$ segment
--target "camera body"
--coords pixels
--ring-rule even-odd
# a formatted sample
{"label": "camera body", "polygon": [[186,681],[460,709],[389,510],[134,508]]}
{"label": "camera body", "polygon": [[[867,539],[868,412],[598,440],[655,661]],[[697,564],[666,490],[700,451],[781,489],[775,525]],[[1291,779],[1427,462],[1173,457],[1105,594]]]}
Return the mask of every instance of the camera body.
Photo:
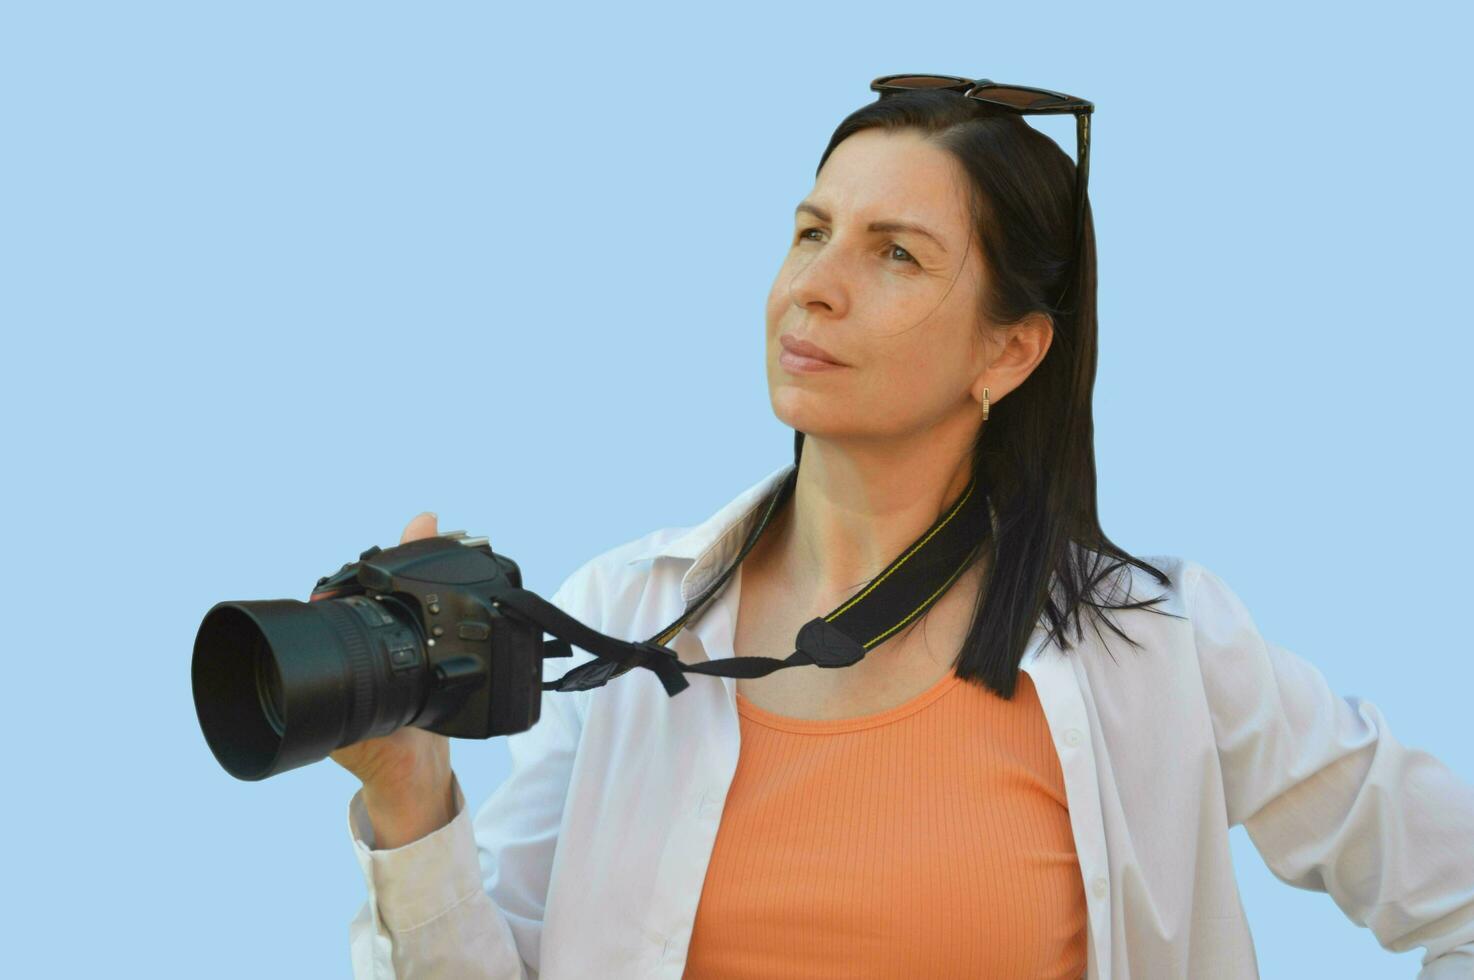
{"label": "camera body", "polygon": [[330,576],[319,579],[308,601],[321,602],[361,595],[383,606],[385,614],[370,632],[378,646],[375,656],[393,676],[426,678],[422,707],[407,723],[449,737],[482,739],[529,730],[540,718],[543,649],[542,628],[501,612],[493,602],[502,589],[522,587],[518,564],[484,544],[471,546],[446,537],[429,537],[385,549],[374,546]]}
{"label": "camera body", "polygon": [[227,772],[243,780],[257,780],[323,759],[336,749],[411,725],[451,737],[482,739],[529,730],[540,718],[544,656],[568,656],[566,644],[545,648],[542,628],[528,616],[498,603],[498,597],[527,597],[516,562],[493,552],[483,538],[466,541],[444,534],[383,549],[372,547],[336,573],[319,579],[308,602],[289,599],[219,602],[207,612],[195,638],[191,681],[198,719],[210,749]]}

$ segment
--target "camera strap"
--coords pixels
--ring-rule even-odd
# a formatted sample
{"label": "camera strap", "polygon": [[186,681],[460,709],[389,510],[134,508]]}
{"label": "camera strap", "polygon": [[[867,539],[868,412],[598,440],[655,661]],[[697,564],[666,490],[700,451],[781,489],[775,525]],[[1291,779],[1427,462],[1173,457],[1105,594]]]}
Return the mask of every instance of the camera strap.
{"label": "camera strap", "polygon": [[801,439],[795,438],[795,465],[765,501],[764,510],[732,564],[691,603],[681,617],[644,642],[620,640],[589,628],[531,591],[507,587],[492,597],[495,604],[539,625],[556,639],[544,641],[544,657],[572,656],[572,645],[592,653],[596,658],[569,671],[555,681],[542,681],[542,689],[569,692],[596,688],[635,667],[653,670],[671,697],[690,686],[685,674],[756,678],[787,667],[814,665],[838,669],[860,661],[868,651],[923,615],[973,562],[992,530],[992,511],[986,494],[974,478],[944,514],[854,596],[828,614],[810,620],[797,633],[794,652],[786,657],[739,656],[687,664],[667,644],[715,599],[796,487]]}

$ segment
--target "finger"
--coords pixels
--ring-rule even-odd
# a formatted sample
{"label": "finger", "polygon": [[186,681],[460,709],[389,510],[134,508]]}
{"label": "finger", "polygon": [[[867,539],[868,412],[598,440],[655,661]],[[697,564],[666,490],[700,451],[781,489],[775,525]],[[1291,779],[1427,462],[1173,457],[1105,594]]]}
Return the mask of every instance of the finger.
{"label": "finger", "polygon": [[423,512],[411,520],[404,530],[401,540],[401,544],[411,541],[438,535],[437,524],[438,516],[433,512]]}

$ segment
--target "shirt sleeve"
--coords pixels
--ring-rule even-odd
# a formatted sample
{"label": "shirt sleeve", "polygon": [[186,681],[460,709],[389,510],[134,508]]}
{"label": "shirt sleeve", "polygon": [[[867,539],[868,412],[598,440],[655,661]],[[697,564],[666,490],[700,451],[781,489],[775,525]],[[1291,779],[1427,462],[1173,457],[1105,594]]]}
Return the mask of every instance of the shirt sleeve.
{"label": "shirt sleeve", "polygon": [[1317,666],[1261,637],[1248,610],[1222,579],[1200,566],[1190,601],[1195,641],[1223,776],[1229,826],[1242,824],[1272,873],[1297,888],[1327,892],[1352,922],[1370,928],[1383,948],[1396,952],[1425,947],[1419,980],[1474,979],[1474,788],[1433,755],[1397,741],[1377,705],[1360,697],[1336,695]]}
{"label": "shirt sleeve", "polygon": [[[419,980],[433,977],[472,980],[537,980],[544,905],[574,756],[582,727],[579,692],[544,691],[538,721],[527,731],[505,736],[513,762],[508,776],[472,819],[458,780],[452,775],[457,814],[447,826],[398,848],[377,850],[360,789],[349,803],[348,827],[369,894],[348,927],[354,980]],[[590,562],[574,573],[548,601],[596,629],[589,587]],[[574,647],[574,656],[543,660],[543,679],[552,680],[593,656]]]}

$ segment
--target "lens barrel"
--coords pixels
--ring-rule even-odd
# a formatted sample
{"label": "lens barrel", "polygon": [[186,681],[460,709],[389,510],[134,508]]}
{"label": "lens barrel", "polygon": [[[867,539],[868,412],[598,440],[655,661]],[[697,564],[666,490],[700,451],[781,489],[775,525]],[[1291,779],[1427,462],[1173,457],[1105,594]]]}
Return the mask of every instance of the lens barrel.
{"label": "lens barrel", "polygon": [[337,748],[390,733],[412,722],[424,707],[432,685],[423,636],[412,613],[393,597],[352,596],[314,601],[276,600],[220,602],[207,613],[197,633],[192,660],[192,682],[197,715],[207,742],[218,762],[232,775],[243,780],[258,780],[320,760]]}

